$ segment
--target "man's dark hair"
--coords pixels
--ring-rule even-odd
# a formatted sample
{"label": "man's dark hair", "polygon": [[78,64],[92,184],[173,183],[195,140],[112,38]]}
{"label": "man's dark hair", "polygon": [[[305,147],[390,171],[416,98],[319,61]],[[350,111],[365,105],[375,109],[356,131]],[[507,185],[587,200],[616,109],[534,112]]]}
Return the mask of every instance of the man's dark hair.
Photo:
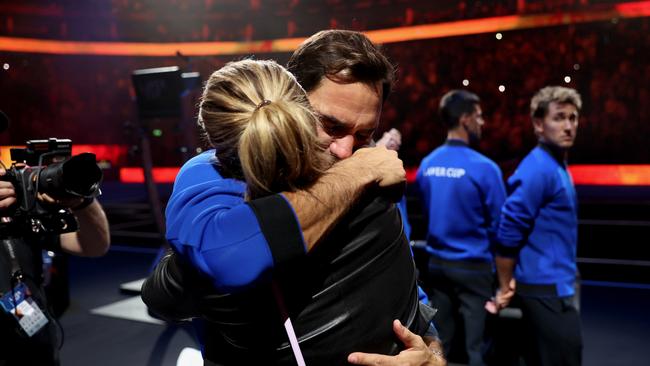
{"label": "man's dark hair", "polygon": [[475,105],[480,104],[480,98],[475,94],[465,90],[456,89],[448,92],[442,97],[439,106],[439,112],[442,123],[447,129],[452,129],[458,126],[460,118],[464,114],[472,114],[475,110]]}
{"label": "man's dark hair", "polygon": [[323,77],[327,77],[334,81],[346,83],[363,82],[373,86],[379,81],[382,86],[382,97],[384,102],[391,91],[395,76],[395,68],[381,51],[379,47],[371,42],[364,34],[358,32],[343,30],[325,30],[317,33],[302,43],[292,55],[287,64],[287,69],[294,74],[300,84],[308,93],[318,87]]}

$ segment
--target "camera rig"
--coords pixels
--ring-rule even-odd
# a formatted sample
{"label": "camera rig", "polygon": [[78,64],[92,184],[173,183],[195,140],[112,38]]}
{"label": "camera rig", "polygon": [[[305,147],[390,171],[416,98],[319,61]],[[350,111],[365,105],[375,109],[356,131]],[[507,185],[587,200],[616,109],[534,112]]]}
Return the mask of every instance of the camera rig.
{"label": "camera rig", "polygon": [[95,154],[83,153],[72,157],[72,142],[68,139],[50,138],[46,140],[28,140],[25,148],[12,148],[10,152],[13,163],[1,179],[12,183],[15,189],[17,202],[0,217],[0,237],[20,237],[31,234],[58,234],[77,230],[77,222],[69,209],[39,201],[39,194],[46,194],[54,198],[69,198],[74,197],[91,198],[97,195],[102,177],[101,169],[97,166]]}

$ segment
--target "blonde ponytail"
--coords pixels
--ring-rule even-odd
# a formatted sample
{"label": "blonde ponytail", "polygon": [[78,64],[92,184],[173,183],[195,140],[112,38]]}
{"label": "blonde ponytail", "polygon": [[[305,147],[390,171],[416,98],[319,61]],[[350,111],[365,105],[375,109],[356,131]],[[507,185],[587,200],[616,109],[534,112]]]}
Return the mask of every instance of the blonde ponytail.
{"label": "blonde ponytail", "polygon": [[304,91],[297,83],[294,77],[281,66],[272,61],[243,60],[231,63],[212,74],[206,85],[201,102],[199,122],[212,146],[216,148],[219,162],[233,177],[245,179],[248,187],[247,197],[255,198],[277,192],[304,188],[316,180],[321,173],[331,165],[331,159],[318,142],[316,129],[317,119],[310,108]]}

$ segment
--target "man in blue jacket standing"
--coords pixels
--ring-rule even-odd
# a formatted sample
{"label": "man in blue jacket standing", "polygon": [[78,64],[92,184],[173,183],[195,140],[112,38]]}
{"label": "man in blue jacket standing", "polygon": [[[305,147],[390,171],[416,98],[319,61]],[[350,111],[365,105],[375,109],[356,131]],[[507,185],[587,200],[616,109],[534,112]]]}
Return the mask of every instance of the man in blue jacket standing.
{"label": "man in blue jacket standing", "polygon": [[580,96],[574,89],[553,86],[542,88],[531,100],[531,113],[533,124],[539,143],[523,160],[512,177],[508,180],[509,196],[504,204],[498,233],[499,243],[496,261],[500,288],[496,297],[498,308],[505,306],[516,291],[521,300],[525,331],[525,357],[527,365],[581,365],[582,339],[579,315],[573,301],[576,277],[577,219],[577,203],[575,190],[566,165],[568,150],[574,145],[578,124],[578,118],[582,103]]}
{"label": "man in blue jacket standing", "polygon": [[443,96],[440,103],[440,119],[448,130],[447,141],[423,159],[417,174],[416,183],[421,196],[425,214],[428,218],[427,252],[431,255],[424,283],[433,307],[438,309],[435,319],[445,352],[449,352],[456,328],[464,328],[466,349],[469,359],[469,365],[484,365],[482,353],[486,315],[484,305],[491,297],[493,290],[493,252],[501,207],[505,199],[505,190],[500,169],[493,161],[471,148],[481,138],[481,129],[484,124],[479,96],[464,90],[452,90]]}

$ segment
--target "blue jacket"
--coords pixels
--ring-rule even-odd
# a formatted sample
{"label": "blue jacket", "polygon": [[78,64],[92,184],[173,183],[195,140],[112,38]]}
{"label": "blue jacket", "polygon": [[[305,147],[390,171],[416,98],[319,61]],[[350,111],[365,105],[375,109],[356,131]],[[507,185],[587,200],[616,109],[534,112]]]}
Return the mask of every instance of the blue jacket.
{"label": "blue jacket", "polygon": [[[246,203],[244,200],[245,184],[239,180],[223,178],[216,168],[215,150],[209,150],[189,160],[181,169],[175,181],[173,192],[166,209],[167,240],[174,249],[212,279],[217,289],[224,291],[235,291],[257,281],[268,274],[270,269],[284,261],[290,261],[297,256],[304,255],[306,250],[297,219],[290,205],[279,194]],[[274,206],[271,210],[254,210],[259,205]],[[274,222],[283,222],[275,226]]]}
{"label": "blue jacket", "polygon": [[[540,145],[532,150],[524,159],[508,182],[509,196],[504,204],[498,234],[500,245],[497,253],[504,256],[518,256],[514,276],[520,285],[541,285],[552,286],[552,293],[529,295],[547,297],[563,297],[573,295],[576,272],[577,228],[577,201],[574,187],[565,165],[552,155],[550,148]],[[523,295],[527,294],[518,288],[518,292]]]}
{"label": "blue jacket", "polygon": [[493,161],[458,140],[449,140],[424,158],[417,173],[416,182],[422,198],[424,210],[428,217],[427,249],[433,255],[443,260],[477,262],[492,262],[498,222],[502,205],[505,199],[505,190],[500,169]]}

